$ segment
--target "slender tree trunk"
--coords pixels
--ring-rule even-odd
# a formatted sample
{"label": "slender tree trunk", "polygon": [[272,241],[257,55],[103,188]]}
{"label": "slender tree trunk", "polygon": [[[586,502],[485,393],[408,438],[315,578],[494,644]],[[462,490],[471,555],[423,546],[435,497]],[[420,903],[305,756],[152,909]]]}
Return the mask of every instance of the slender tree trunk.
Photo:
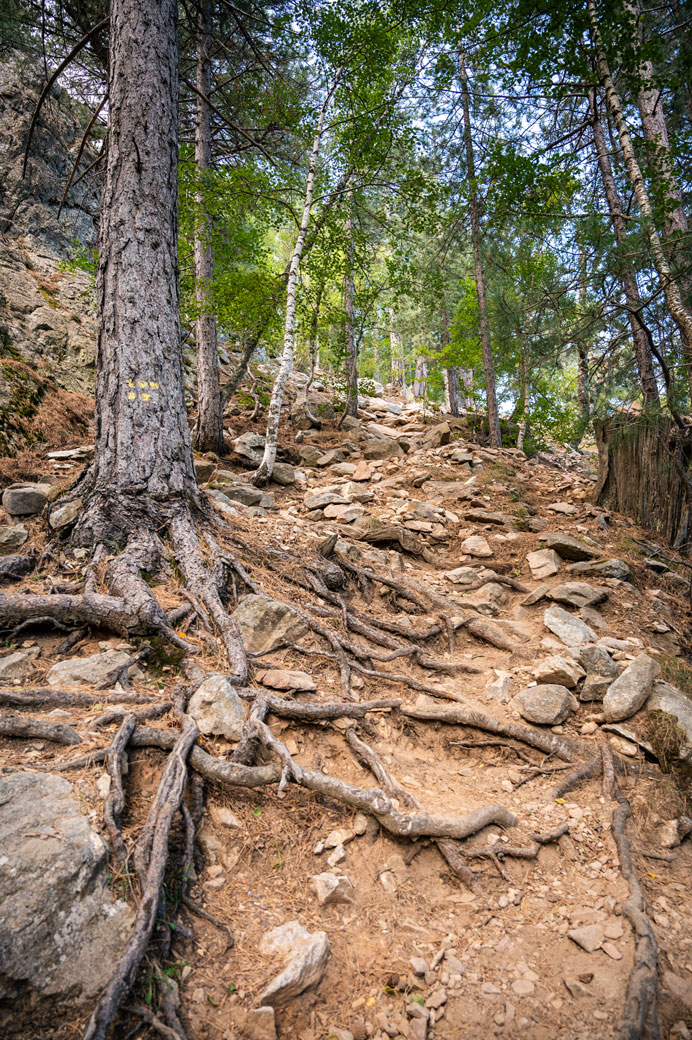
{"label": "slender tree trunk", "polygon": [[[635,270],[627,259],[621,255],[619,263],[623,288],[627,306],[644,405],[659,407],[660,401],[653,366],[653,361],[647,337],[636,316],[643,309],[638,287]],[[614,177],[599,115],[596,92],[592,89],[590,93],[593,137],[597,158],[616,242],[622,251],[627,237],[625,220],[620,199]]]}
{"label": "slender tree trunk", "polygon": [[221,403],[216,319],[213,310],[213,256],[211,219],[207,209],[205,179],[211,163],[211,112],[208,100],[211,65],[211,12],[212,0],[200,0],[197,17],[196,117],[195,122],[195,158],[199,187],[195,201],[196,207],[194,241],[195,289],[198,314],[196,325],[198,402],[198,415],[194,435],[195,447],[199,450],[224,454],[222,402]]}
{"label": "slender tree trunk", "polygon": [[688,373],[688,386],[692,381],[692,311],[684,302],[665,253],[655,223],[651,203],[631,139],[621,102],[612,79],[600,31],[594,0],[588,0],[588,6],[592,35],[596,50],[599,74],[604,85],[607,103],[616,127],[624,159],[642,217],[644,229],[654,265],[657,271],[671,317],[680,330]]}
{"label": "slender tree trunk", "polygon": [[176,0],[111,0],[109,88],[110,112],[108,157],[101,211],[99,260],[96,295],[99,311],[94,462],[84,483],[93,493],[77,530],[79,540],[121,542],[129,513],[141,516],[147,501],[165,502],[176,496],[198,500],[185,404],[180,332],[177,269],[177,106],[178,84]]}
{"label": "slender tree trunk", "polygon": [[520,376],[520,388],[522,408],[522,413],[517,438],[517,442],[516,447],[522,451],[528,426],[528,416],[530,392],[529,365],[529,356],[528,347],[523,336],[520,331],[521,341]]}
{"label": "slender tree trunk", "polygon": [[392,379],[395,384],[401,387],[404,400],[406,399],[407,393],[405,364],[404,359],[403,344],[401,338],[395,330],[395,320],[393,308],[388,308],[389,322],[390,353],[391,357]]}
{"label": "slender tree trunk", "polygon": [[483,359],[489,434],[489,442],[492,447],[501,447],[501,434],[496,392],[494,366],[483,263],[479,208],[471,126],[468,77],[462,48],[459,48],[459,69],[462,86],[462,96],[464,131],[473,253],[479,313],[480,335]]}
{"label": "slender tree trunk", "polygon": [[573,444],[574,449],[579,447],[590,421],[591,416],[588,351],[584,343],[578,342],[577,347],[578,360],[577,365],[577,397],[579,409],[579,433]]}
{"label": "slender tree trunk", "polygon": [[354,305],[353,256],[354,252],[352,204],[352,187],[350,183],[347,193],[348,216],[346,224],[346,268],[344,276],[345,347],[346,351],[347,383],[347,391],[344,414],[357,418],[358,406],[358,386],[357,349],[354,337],[353,319]]}
{"label": "slender tree trunk", "polygon": [[[461,415],[458,372],[455,366],[444,367],[445,405],[447,413],[457,417]],[[450,344],[449,315],[446,305],[442,309],[442,353],[444,354]]]}
{"label": "slender tree trunk", "polygon": [[414,380],[414,387],[413,392],[415,397],[422,398],[426,397],[427,383],[427,360],[422,356],[417,356]]}
{"label": "slender tree trunk", "polygon": [[311,215],[317,164],[324,128],[326,113],[342,72],[339,70],[320,110],[317,127],[312,146],[308,168],[302,216],[298,235],[291,258],[288,274],[283,348],[279,371],[275,380],[269,405],[265,447],[262,460],[252,479],[258,486],[267,483],[271,477],[276,457],[282,403],[286,383],[293,366],[294,348],[296,294],[299,268]]}

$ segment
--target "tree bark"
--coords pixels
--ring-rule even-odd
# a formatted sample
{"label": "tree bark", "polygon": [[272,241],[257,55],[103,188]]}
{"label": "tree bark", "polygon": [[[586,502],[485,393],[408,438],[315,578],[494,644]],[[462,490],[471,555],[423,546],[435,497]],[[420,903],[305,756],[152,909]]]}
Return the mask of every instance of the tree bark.
{"label": "tree bark", "polygon": [[[644,405],[658,407],[660,404],[650,348],[646,334],[636,315],[641,312],[642,306],[635,271],[628,260],[621,256],[620,260],[621,278],[628,312]],[[617,189],[599,115],[596,92],[593,88],[589,93],[592,117],[592,125],[594,144],[613,230],[618,247],[623,248],[626,240],[626,224],[620,198]]]}
{"label": "tree bark", "polygon": [[213,265],[212,224],[206,203],[206,176],[211,164],[211,111],[208,99],[211,74],[211,14],[212,0],[201,0],[197,16],[197,41],[195,151],[196,172],[199,185],[195,200],[196,206],[194,241],[195,289],[198,314],[196,323],[198,414],[194,437],[195,447],[199,450],[224,454],[222,405],[221,401],[216,319],[213,310]]}
{"label": "tree bark", "polygon": [[483,261],[480,219],[471,125],[468,77],[462,48],[459,47],[459,70],[462,87],[462,96],[464,131],[473,253],[479,315],[480,336],[483,360],[489,434],[489,442],[492,447],[501,447],[501,434],[496,392],[495,378]]}
{"label": "tree bark", "polygon": [[604,85],[607,103],[616,127],[626,166],[642,217],[642,222],[654,265],[658,274],[671,318],[680,330],[688,373],[688,384],[692,378],[692,311],[684,302],[665,253],[654,220],[654,216],[649,196],[634,149],[620,99],[612,79],[601,34],[594,0],[587,0],[592,36],[596,51],[599,74]]}
{"label": "tree bark", "polygon": [[347,194],[348,217],[346,223],[346,268],[344,278],[345,347],[346,355],[347,383],[347,390],[344,414],[356,418],[358,410],[358,383],[357,350],[354,334],[353,322],[354,302],[353,260],[354,254],[352,202],[353,193],[350,182]]}
{"label": "tree bark", "polygon": [[516,448],[523,451],[524,441],[528,426],[528,415],[530,390],[529,367],[529,356],[528,347],[522,335],[520,366],[520,388],[522,408],[522,413],[518,431]]}
{"label": "tree bark", "polygon": [[413,392],[415,397],[420,398],[424,398],[426,394],[427,384],[427,363],[425,357],[419,355],[416,360],[416,367],[415,371]]}
{"label": "tree bark", "polygon": [[175,0],[113,0],[111,11],[109,86],[110,108],[109,142],[100,231],[100,251],[97,277],[98,325],[95,457],[84,483],[91,495],[76,532],[83,542],[121,542],[128,512],[139,516],[151,501],[165,502],[175,497],[199,501],[184,400],[177,271],[177,111],[178,77],[176,10]]}
{"label": "tree bark", "polygon": [[395,322],[394,310],[390,307],[388,311],[392,379],[395,385],[400,386],[404,400],[407,398],[406,375],[403,347],[402,341],[394,326]]}
{"label": "tree bark", "polygon": [[286,383],[293,366],[294,351],[296,294],[299,268],[311,215],[318,158],[323,135],[326,113],[341,76],[340,68],[319,112],[317,127],[312,146],[308,168],[302,216],[298,235],[290,261],[287,280],[287,291],[283,347],[279,371],[275,380],[269,405],[265,447],[262,460],[252,479],[256,485],[266,484],[271,477],[276,457],[281,410]]}

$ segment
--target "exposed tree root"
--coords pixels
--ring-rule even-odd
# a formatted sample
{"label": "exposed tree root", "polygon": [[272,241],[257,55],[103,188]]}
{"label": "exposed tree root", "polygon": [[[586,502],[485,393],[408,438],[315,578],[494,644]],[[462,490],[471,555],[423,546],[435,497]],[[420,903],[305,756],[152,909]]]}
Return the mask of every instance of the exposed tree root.
{"label": "exposed tree root", "polygon": [[434,721],[467,726],[514,739],[549,754],[554,755],[565,761],[572,762],[579,753],[590,750],[589,745],[541,730],[529,728],[510,721],[500,721],[473,709],[461,707],[444,709],[421,708],[414,706],[404,706],[399,710],[406,717],[428,721]]}
{"label": "exposed tree root", "polygon": [[657,970],[658,947],[655,934],[646,912],[646,898],[633,865],[630,843],[626,831],[627,822],[632,816],[631,806],[627,799],[613,783],[614,772],[611,749],[603,742],[601,748],[604,761],[604,791],[612,790],[615,801],[611,829],[616,845],[620,862],[620,869],[629,886],[629,897],[622,907],[623,914],[628,918],[635,936],[634,963],[628,979],[624,1008],[614,1033],[617,1040],[640,1040],[643,1036],[649,1018],[654,1024],[654,1035],[658,1035],[656,1015],[656,1001],[658,981]]}
{"label": "exposed tree root", "polygon": [[111,841],[112,850],[117,864],[122,867],[126,859],[127,854],[120,827],[119,819],[125,804],[125,800],[122,782],[122,758],[129,740],[136,726],[136,718],[130,713],[125,716],[119,729],[106,754],[107,769],[111,782],[110,789],[104,807],[104,822]]}
{"label": "exposed tree root", "polygon": [[168,859],[168,841],[171,822],[180,805],[187,775],[186,759],[199,732],[194,722],[187,717],[183,719],[182,731],[177,738],[163,773],[155,800],[156,814],[150,829],[150,853],[145,875],[145,882],[131,937],[108,984],[99,999],[82,1036],[82,1040],[103,1040],[126,994],[134,983],[140,963],[146,951],[155,923],[162,884]]}
{"label": "exposed tree root", "polygon": [[[358,759],[370,769],[384,791],[410,808],[421,808],[418,800],[397,781],[386,769],[374,749],[359,738],[354,729],[349,729],[344,736]],[[435,843],[444,859],[455,874],[470,888],[473,881],[473,875],[463,861],[459,843],[449,838],[437,838]]]}
{"label": "exposed tree root", "polygon": [[602,773],[603,765],[600,754],[596,752],[585,762],[568,774],[553,791],[553,798],[560,798],[572,790],[583,780],[594,778]]}
{"label": "exposed tree root", "polygon": [[25,621],[50,616],[66,627],[78,627],[89,626],[105,628],[128,638],[134,635],[159,634],[176,646],[189,652],[194,652],[194,647],[178,636],[169,626],[165,615],[152,596],[148,596],[148,602],[135,604],[123,597],[87,592],[76,595],[42,595],[0,596],[0,629],[5,630]]}
{"label": "exposed tree root", "polygon": [[[163,702],[141,710],[137,711],[131,713],[135,719],[137,723],[148,720],[159,718],[172,710],[173,706],[172,702]],[[90,721],[88,725],[88,729],[97,729],[115,722],[121,721],[128,712],[118,709],[105,713]]]}
{"label": "exposed tree root", "polygon": [[34,719],[27,719],[17,716],[0,716],[0,737],[15,737],[29,739],[45,739],[59,744],[70,745],[81,743],[81,738],[75,729],[65,724],[53,724]]}
{"label": "exposed tree root", "polygon": [[15,707],[28,707],[37,706],[54,707],[60,705],[87,707],[97,704],[112,703],[128,704],[133,703],[145,704],[151,702],[152,698],[145,694],[114,691],[106,695],[96,696],[86,693],[74,691],[64,691],[49,687],[44,688],[24,689],[20,691],[13,689],[6,689],[0,690],[0,705]]}

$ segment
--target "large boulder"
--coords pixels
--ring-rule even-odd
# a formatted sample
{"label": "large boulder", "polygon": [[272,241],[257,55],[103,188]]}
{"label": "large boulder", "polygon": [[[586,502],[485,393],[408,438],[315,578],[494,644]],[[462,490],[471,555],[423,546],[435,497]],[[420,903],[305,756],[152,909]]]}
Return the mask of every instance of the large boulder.
{"label": "large boulder", "polygon": [[[107,848],[82,812],[71,782],[53,774],[24,772],[0,778],[0,1009],[12,1000],[11,1010],[0,1010],[0,1033],[4,1036],[50,1035],[39,1030],[65,1018],[65,1009],[90,1003],[106,983],[129,935],[133,914],[125,903],[114,900],[107,886]],[[46,1007],[47,1021],[42,1020],[42,1007]]]}
{"label": "large boulder", "polygon": [[261,653],[278,647],[287,642],[296,642],[310,631],[307,624],[290,606],[262,595],[250,594],[242,598],[232,616],[238,625],[245,648],[248,653]]}
{"label": "large boulder", "polygon": [[618,722],[629,718],[639,710],[647,700],[652,690],[653,683],[660,673],[660,665],[647,654],[641,654],[631,662],[618,678],[611,683],[603,701],[603,712],[608,722]]}

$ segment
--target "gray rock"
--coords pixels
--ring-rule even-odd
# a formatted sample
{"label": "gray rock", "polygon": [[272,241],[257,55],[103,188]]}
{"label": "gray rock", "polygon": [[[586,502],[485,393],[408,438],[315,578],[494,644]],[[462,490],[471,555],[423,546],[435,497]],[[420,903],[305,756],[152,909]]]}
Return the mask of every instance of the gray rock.
{"label": "gray rock", "polygon": [[363,453],[365,460],[371,460],[384,459],[392,457],[401,457],[405,454],[403,449],[397,441],[390,437],[382,438],[368,440]]}
{"label": "gray rock", "polygon": [[107,848],[81,811],[71,783],[53,774],[24,772],[0,778],[0,1000],[12,1000],[12,1025],[16,1030],[24,1018],[29,1036],[32,1015],[42,998],[51,998],[52,1009],[76,1006],[86,1003],[105,985],[122,950],[131,927],[132,913],[125,903],[114,901],[107,886]]}
{"label": "gray rock", "polygon": [[43,484],[14,484],[4,491],[2,498],[2,505],[9,514],[15,516],[34,515],[42,512],[48,500],[47,496],[51,485]]}
{"label": "gray rock", "polygon": [[222,674],[211,674],[203,681],[191,698],[188,707],[188,712],[196,721],[202,734],[222,736],[231,741],[236,741],[240,739],[246,716],[244,704],[227,678]]}
{"label": "gray rock", "polygon": [[567,933],[570,938],[587,953],[592,953],[601,947],[605,937],[603,926],[599,924],[593,924],[580,926],[571,930]]}
{"label": "gray rock", "polygon": [[677,725],[683,736],[678,753],[680,760],[692,765],[692,700],[667,682],[655,682],[647,704],[647,711],[661,711],[675,718]]}
{"label": "gray rock", "polygon": [[423,435],[423,444],[425,448],[436,448],[450,443],[453,435],[448,423],[444,422],[436,425]]}
{"label": "gray rock", "polygon": [[486,538],[480,535],[473,535],[462,541],[462,548],[465,553],[476,557],[485,558],[492,557],[493,553]]}
{"label": "gray rock", "polygon": [[502,526],[512,522],[513,518],[503,513],[474,508],[466,510],[463,515],[466,520]]}
{"label": "gray rock", "polygon": [[290,606],[261,595],[250,594],[242,598],[232,617],[237,622],[247,653],[257,653],[273,649],[285,642],[296,642],[309,632],[308,626]]}
{"label": "gray rock", "polygon": [[250,484],[238,483],[229,483],[222,480],[214,482],[218,490],[221,490],[226,497],[232,501],[238,502],[246,506],[258,506],[261,508],[275,508],[275,503],[271,496],[260,488],[257,488]]}
{"label": "gray rock", "polygon": [[233,449],[235,453],[244,458],[253,465],[258,466],[261,461],[265,445],[265,437],[259,434],[248,432],[236,438],[233,443]]}
{"label": "gray rock", "polygon": [[217,467],[216,462],[210,459],[200,458],[194,457],[194,466],[197,479],[199,483],[204,483],[210,480]]}
{"label": "gray rock", "polygon": [[688,1014],[692,1014],[692,984],[688,979],[684,979],[670,971],[664,971],[662,979],[663,988],[669,992],[684,1008]]}
{"label": "gray rock", "polygon": [[305,466],[312,467],[316,466],[318,460],[323,454],[323,452],[313,445],[305,445],[300,448],[299,453],[302,462]]}
{"label": "gray rock", "polygon": [[555,684],[573,689],[580,679],[584,677],[584,669],[575,661],[566,657],[552,656],[541,661],[534,670],[533,677],[540,683]]}
{"label": "gray rock", "polygon": [[578,609],[605,601],[608,595],[608,590],[600,587],[595,587],[585,582],[571,581],[554,586],[547,595],[552,600]]}
{"label": "gray rock", "polygon": [[631,717],[644,705],[652,690],[653,682],[660,673],[660,665],[646,654],[641,654],[631,662],[619,677],[612,682],[603,700],[603,712],[607,722],[617,722]]}
{"label": "gray rock", "polygon": [[341,489],[337,489],[333,487],[329,487],[308,492],[304,497],[304,506],[310,511],[323,509],[329,505],[350,505],[349,499],[342,493]]}
{"label": "gray rock", "polygon": [[51,510],[49,520],[50,526],[55,530],[59,530],[72,524],[76,521],[79,516],[83,506],[83,502],[81,498],[77,498],[62,505],[57,505]]}
{"label": "gray rock", "polygon": [[263,990],[259,998],[260,1004],[275,1006],[283,1003],[297,996],[309,987],[318,984],[324,975],[331,948],[327,934],[323,930],[311,934],[296,921],[292,921],[274,929],[264,935],[259,943],[259,952],[264,956],[277,956],[283,960],[285,967]]}
{"label": "gray rock", "polygon": [[594,642],[597,637],[593,630],[578,618],[559,607],[549,607],[544,614],[544,625],[567,646],[574,646]]}
{"label": "gray rock", "polygon": [[35,668],[34,660],[39,656],[39,648],[29,648],[31,649],[17,651],[0,658],[0,680],[4,681],[8,680],[25,678],[33,672]]}
{"label": "gray rock", "polygon": [[208,492],[213,504],[224,515],[232,517],[238,515],[238,510],[222,492],[217,490],[212,490]]}
{"label": "gray rock", "polygon": [[321,906],[337,904],[347,904],[353,902],[354,890],[348,876],[325,872],[311,877],[311,885]]}
{"label": "gray rock", "polygon": [[614,558],[599,563],[593,562],[581,562],[570,565],[568,569],[571,573],[576,573],[617,579],[625,581],[629,581],[631,577],[631,572],[629,567],[624,561]]}
{"label": "gray rock", "polygon": [[528,687],[518,693],[512,702],[517,708],[522,717],[531,722],[544,725],[556,725],[562,723],[576,707],[576,700],[567,688],[561,685],[551,684],[542,684],[532,687]]}
{"label": "gray rock", "polygon": [[579,699],[583,702],[599,702],[603,700],[612,682],[612,678],[596,674],[592,674],[587,677],[579,693]]}
{"label": "gray rock", "polygon": [[295,470],[293,466],[288,463],[279,462],[275,462],[272,473],[271,480],[275,483],[281,486],[288,486],[293,485],[296,481]]}
{"label": "gray rock", "polygon": [[619,675],[620,669],[604,646],[593,644],[586,644],[572,651],[573,655],[581,666],[589,675],[593,674],[604,677],[615,678]]}
{"label": "gray rock", "polygon": [[598,549],[591,548],[576,538],[563,532],[544,532],[539,535],[539,541],[544,542],[548,548],[555,550],[564,560],[583,561],[592,560],[601,555]]}
{"label": "gray rock", "polygon": [[28,537],[28,531],[22,525],[8,525],[2,524],[0,527],[0,555],[7,555],[13,553],[25,543]]}
{"label": "gray rock", "polygon": [[528,553],[526,560],[529,566],[533,579],[540,580],[556,575],[560,571],[561,560],[557,553],[551,549],[543,549]]}
{"label": "gray rock", "polygon": [[130,655],[122,651],[111,650],[86,657],[70,658],[59,662],[52,666],[46,678],[49,686],[98,685],[105,681],[114,670],[125,665]]}
{"label": "gray rock", "polygon": [[338,447],[330,450],[319,457],[316,464],[318,468],[325,468],[331,465],[343,462],[346,457],[346,453]]}

